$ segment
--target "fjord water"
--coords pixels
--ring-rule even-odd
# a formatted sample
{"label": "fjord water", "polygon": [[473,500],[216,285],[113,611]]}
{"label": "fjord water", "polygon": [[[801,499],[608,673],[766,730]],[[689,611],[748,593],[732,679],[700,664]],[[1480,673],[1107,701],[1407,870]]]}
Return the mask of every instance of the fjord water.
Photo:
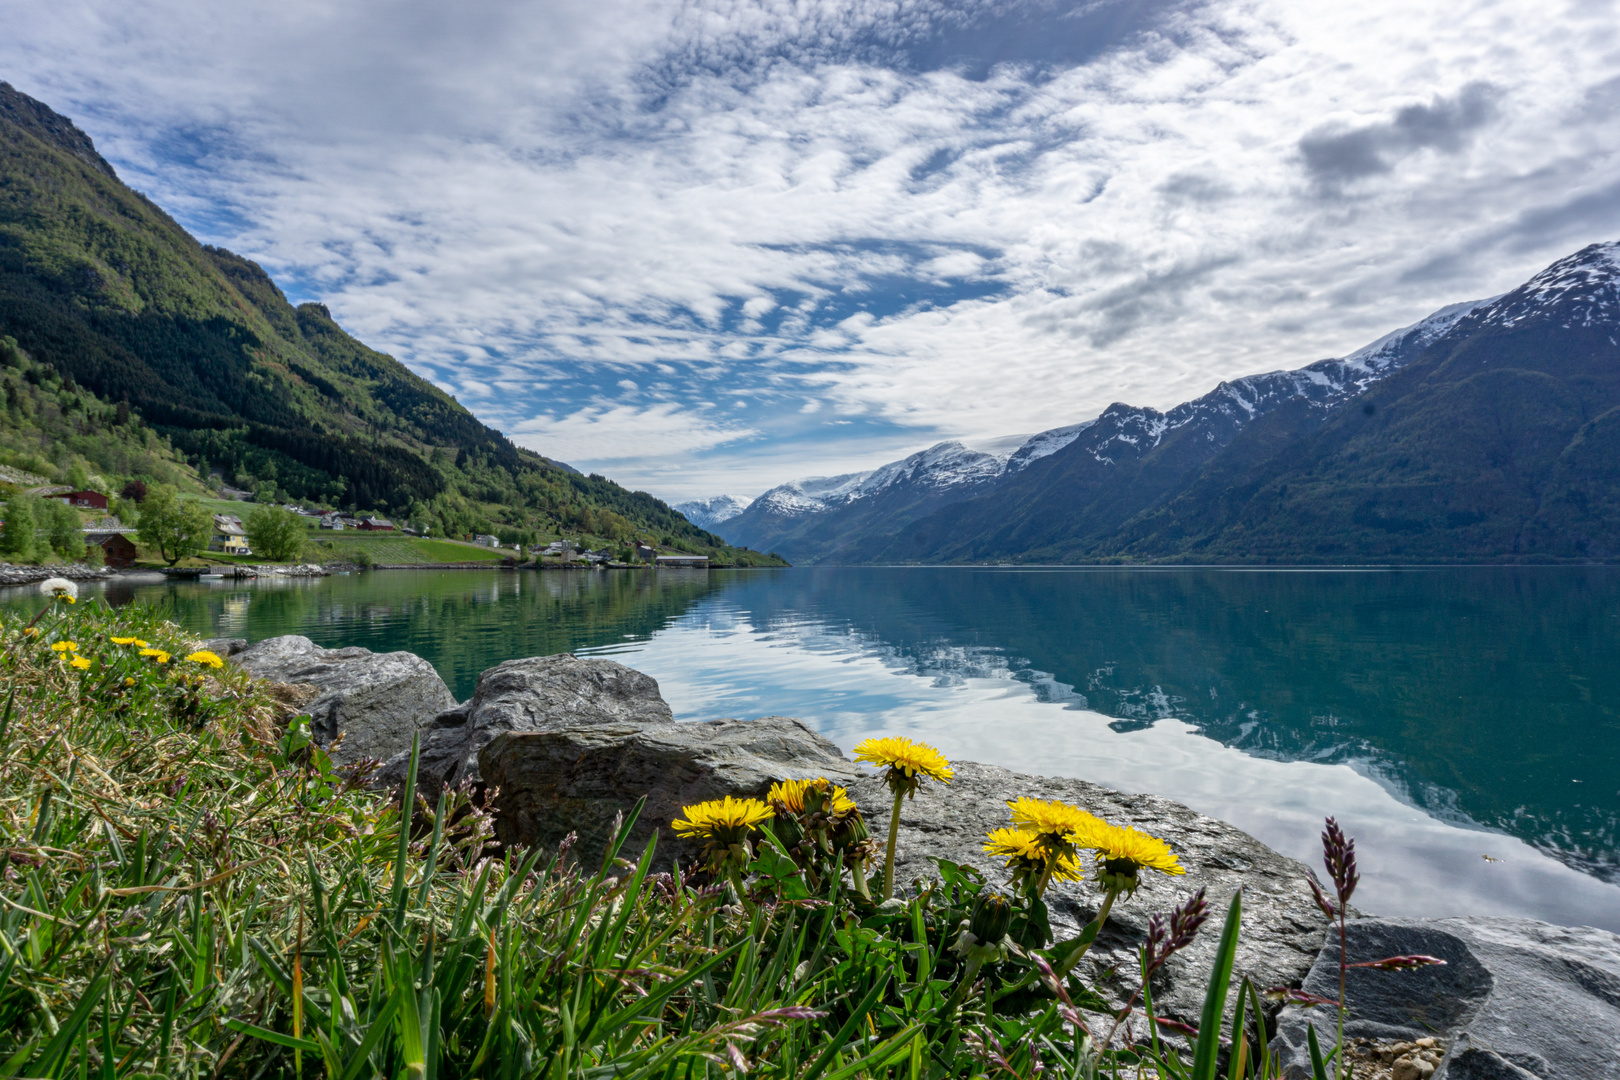
{"label": "fjord water", "polygon": [[432,661],[460,699],[470,695],[480,670],[509,658],[566,651],[610,657],[654,675],[679,719],[797,715],[847,750],[868,734],[896,733],[933,742],[950,756],[1163,794],[1238,825],[1280,850],[1317,865],[1321,817],[1333,813],[1359,841],[1363,910],[1387,915],[1511,914],[1620,929],[1620,571],[1601,567],[1314,571],[1204,569],[840,568],[729,572],[390,571],[322,579],[106,586],[108,601],[172,604],[173,618],[200,634],[252,638],[300,632],[325,645],[411,650]]}

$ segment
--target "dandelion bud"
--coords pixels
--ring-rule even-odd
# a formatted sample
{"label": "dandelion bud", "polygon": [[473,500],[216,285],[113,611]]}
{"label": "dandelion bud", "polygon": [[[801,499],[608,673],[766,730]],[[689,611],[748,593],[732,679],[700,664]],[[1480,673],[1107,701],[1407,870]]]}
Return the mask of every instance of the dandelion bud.
{"label": "dandelion bud", "polygon": [[998,892],[986,892],[977,897],[972,909],[969,930],[978,941],[988,945],[998,945],[1010,930],[1013,914],[1013,905],[1007,897]]}
{"label": "dandelion bud", "polygon": [[1139,883],[1138,873],[1139,865],[1135,860],[1128,858],[1119,858],[1103,860],[1098,880],[1099,885],[1107,891],[1117,890],[1128,896],[1133,895]]}

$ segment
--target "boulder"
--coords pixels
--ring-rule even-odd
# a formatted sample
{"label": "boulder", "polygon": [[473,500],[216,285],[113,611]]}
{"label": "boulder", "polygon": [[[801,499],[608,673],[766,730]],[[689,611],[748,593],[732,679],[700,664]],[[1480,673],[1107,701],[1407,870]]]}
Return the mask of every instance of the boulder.
{"label": "boulder", "polygon": [[700,846],[676,839],[668,827],[687,804],[726,797],[763,797],[776,780],[824,775],[846,785],[856,779],[855,767],[841,756],[837,747],[793,718],[772,716],[753,721],[726,720],[652,725],[621,723],[564,726],[545,732],[505,732],[488,743],[478,757],[481,776],[498,791],[494,804],[497,839],[506,844],[556,846],[569,831],[578,833],[577,853],[587,867],[600,859],[618,813],[629,811],[643,795],[648,800],[621,855],[636,858],[655,829],[660,831],[657,864],[665,869],[675,857],[686,867],[697,862]]}
{"label": "boulder", "polygon": [[[1424,954],[1447,960],[1446,965],[1401,972],[1354,969],[1348,972],[1346,1036],[1396,1041],[1439,1036],[1447,1050],[1430,1080],[1616,1080],[1620,1073],[1620,934],[1586,927],[1568,928],[1524,919],[1486,918],[1424,920],[1365,918],[1349,923],[1347,951],[1352,963],[1399,955]],[[1325,1050],[1336,1038],[1336,1010],[1290,1006],[1279,1015],[1274,1051],[1281,1056],[1285,1076],[1294,1080],[1311,1076],[1306,1029],[1313,1024]],[[1339,944],[1332,936],[1302,984],[1307,992],[1334,999],[1338,990]]]}
{"label": "boulder", "polygon": [[[1005,885],[1008,879],[1001,862],[982,853],[986,832],[1011,823],[1006,802],[1020,796],[1064,800],[1118,825],[1132,825],[1169,843],[1186,873],[1175,877],[1145,870],[1135,897],[1118,899],[1101,934],[1081,965],[1081,976],[1101,993],[1121,1002],[1137,988],[1137,953],[1145,939],[1149,915],[1170,909],[1202,886],[1212,915],[1193,945],[1175,956],[1155,979],[1155,1005],[1162,1015],[1197,1024],[1227,905],[1237,888],[1244,888],[1242,931],[1235,968],[1237,978],[1247,975],[1262,989],[1279,985],[1299,986],[1321,950],[1327,921],[1310,897],[1308,866],[1277,853],[1239,829],[1160,796],[1124,793],[1081,780],[1032,776],[971,762],[953,762],[955,776],[948,786],[926,781],[902,807],[896,874],[901,890],[936,873],[934,857],[979,868],[993,884]],[[1094,917],[1102,897],[1089,866],[1083,882],[1053,884],[1046,895],[1054,934],[1060,939],[1073,936]],[[876,837],[886,837],[892,796],[878,775],[868,774],[850,788]]]}
{"label": "boulder", "polygon": [[[418,768],[418,789],[431,800],[444,785],[480,781],[479,751],[504,732],[541,732],[606,724],[639,726],[675,723],[654,678],[609,660],[579,659],[569,653],[508,661],[482,672],[470,701],[441,711],[424,734]],[[378,775],[378,782],[394,786],[402,784],[408,767],[409,739]]]}
{"label": "boulder", "polygon": [[367,758],[386,759],[409,749],[413,733],[456,704],[454,698],[431,664],[416,655],[403,651],[381,654],[362,648],[324,649],[303,636],[289,635],[265,640],[230,654],[229,661],[253,675],[279,683],[311,685],[318,693],[307,705],[315,741],[330,748],[341,732],[343,739],[332,752],[334,760],[345,763]]}

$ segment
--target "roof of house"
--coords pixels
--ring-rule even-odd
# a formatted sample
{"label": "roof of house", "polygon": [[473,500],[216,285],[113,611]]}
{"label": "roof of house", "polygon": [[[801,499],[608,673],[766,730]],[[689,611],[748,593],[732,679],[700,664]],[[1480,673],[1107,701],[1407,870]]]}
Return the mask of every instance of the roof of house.
{"label": "roof of house", "polygon": [[232,534],[245,535],[245,529],[240,519],[233,515],[215,514],[213,518],[215,528],[222,532]]}

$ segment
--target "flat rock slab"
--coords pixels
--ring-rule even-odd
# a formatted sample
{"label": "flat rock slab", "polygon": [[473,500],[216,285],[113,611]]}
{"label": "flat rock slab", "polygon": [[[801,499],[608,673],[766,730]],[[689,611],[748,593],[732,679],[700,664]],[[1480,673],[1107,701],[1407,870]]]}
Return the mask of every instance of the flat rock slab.
{"label": "flat rock slab", "polygon": [[[1423,920],[1365,918],[1349,923],[1347,952],[1352,963],[1422,953],[1446,960],[1446,965],[1401,972],[1350,970],[1346,983],[1346,1036],[1396,1040],[1438,1036],[1448,1048],[1431,1080],[1613,1080],[1620,1077],[1620,935],[1598,929],[1561,927],[1531,920],[1496,918]],[[1314,1025],[1324,1049],[1336,1038],[1336,1016],[1333,1009],[1288,1007],[1280,1014],[1274,1050],[1282,1057],[1286,1077],[1295,1080],[1310,1077],[1306,1027]],[[1308,993],[1337,998],[1340,945],[1331,938],[1303,983]]]}
{"label": "flat rock slab", "polygon": [[[1081,780],[1031,776],[988,765],[954,761],[955,777],[948,786],[925,781],[913,799],[902,805],[896,876],[904,892],[913,880],[935,875],[934,857],[976,867],[1003,888],[1009,879],[1000,862],[981,851],[987,831],[1010,824],[1007,801],[1022,796],[1066,801],[1118,825],[1132,825],[1169,843],[1187,873],[1174,877],[1146,870],[1134,898],[1117,900],[1105,928],[1081,965],[1082,978],[1107,996],[1122,1000],[1137,988],[1137,952],[1145,940],[1149,915],[1167,911],[1203,886],[1212,915],[1193,945],[1173,958],[1155,981],[1155,1003],[1161,1014],[1196,1024],[1201,1013],[1206,977],[1211,969],[1227,907],[1236,889],[1244,888],[1244,917],[1235,969],[1237,977],[1248,975],[1260,988],[1301,983],[1322,948],[1327,921],[1310,897],[1308,866],[1279,854],[1237,828],[1155,795],[1123,793]],[[1083,882],[1054,884],[1046,894],[1054,933],[1060,939],[1071,937],[1094,917],[1102,898],[1088,864]],[[880,778],[869,773],[850,788],[876,837],[885,838],[892,796]]]}
{"label": "flat rock slab", "polygon": [[312,719],[312,733],[320,745],[331,746],[341,732],[343,739],[332,752],[335,761],[346,763],[368,758],[387,759],[409,749],[413,733],[456,704],[455,698],[430,663],[407,651],[378,654],[359,647],[324,649],[303,636],[287,635],[237,649],[229,639],[210,643],[224,646],[230,662],[251,674],[278,683],[312,685],[319,693],[306,707]]}
{"label": "flat rock slab", "polygon": [[498,792],[494,805],[497,838],[506,844],[556,846],[569,831],[578,833],[578,856],[589,867],[599,861],[618,814],[629,811],[644,794],[648,798],[622,856],[637,858],[655,829],[660,833],[657,863],[662,869],[677,857],[688,868],[698,862],[700,846],[675,838],[669,826],[687,804],[726,797],[761,797],[780,779],[825,775],[847,783],[855,778],[855,766],[843,759],[836,746],[791,717],[768,717],[753,721],[728,720],[654,725],[607,723],[542,732],[505,732],[480,752],[480,773]]}
{"label": "flat rock slab", "polygon": [[[508,661],[482,672],[470,701],[441,712],[424,735],[418,766],[418,788],[431,801],[445,785],[482,781],[478,753],[496,737],[506,732],[543,732],[611,724],[635,727],[674,724],[673,715],[653,677],[611,661],[579,658],[567,653]],[[408,765],[409,739],[378,775],[378,781],[395,787],[403,783]]]}

